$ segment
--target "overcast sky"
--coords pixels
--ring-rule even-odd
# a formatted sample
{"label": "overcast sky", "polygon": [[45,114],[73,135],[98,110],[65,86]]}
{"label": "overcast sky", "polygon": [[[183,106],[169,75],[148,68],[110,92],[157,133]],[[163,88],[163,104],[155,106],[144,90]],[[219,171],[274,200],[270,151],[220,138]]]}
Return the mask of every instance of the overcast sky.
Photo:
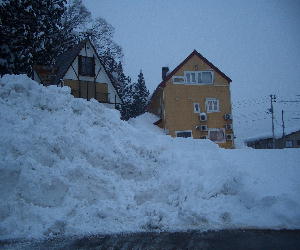
{"label": "overcast sky", "polygon": [[300,0],[264,1],[206,1],[196,0],[192,1],[158,0],[85,0],[84,2],[91,11],[94,17],[100,16],[104,18],[116,28],[115,39],[124,50],[126,73],[135,79],[140,69],[143,70],[148,88],[152,91],[161,80],[161,66],[168,66],[174,69],[193,49],[197,50],[232,79],[232,90],[234,99],[240,99],[245,96],[253,97],[260,93],[268,94],[279,92],[286,94],[300,92]]}
{"label": "overcast sky", "polygon": [[[257,116],[266,128],[270,127],[269,114],[265,113],[269,103],[268,94],[277,94],[279,99],[295,99],[296,95],[300,95],[300,0],[232,1],[211,1],[193,0],[187,1],[161,0],[85,0],[83,1],[95,17],[100,16],[104,18],[116,28],[115,41],[120,44],[124,52],[125,72],[135,80],[139,71],[143,70],[147,86],[152,93],[161,80],[161,66],[169,66],[172,70],[195,49],[197,50],[232,79],[231,90],[237,121],[246,123],[241,127],[240,132],[245,130],[247,124],[250,128],[254,126],[258,129]],[[287,115],[290,111],[291,126],[299,125],[300,120],[293,120],[300,105],[287,103],[284,107]],[[276,118],[278,129],[280,129],[281,120],[279,114]],[[277,106],[277,114],[281,113],[281,107]],[[238,116],[245,116],[243,120]],[[249,122],[252,118],[253,122]]]}

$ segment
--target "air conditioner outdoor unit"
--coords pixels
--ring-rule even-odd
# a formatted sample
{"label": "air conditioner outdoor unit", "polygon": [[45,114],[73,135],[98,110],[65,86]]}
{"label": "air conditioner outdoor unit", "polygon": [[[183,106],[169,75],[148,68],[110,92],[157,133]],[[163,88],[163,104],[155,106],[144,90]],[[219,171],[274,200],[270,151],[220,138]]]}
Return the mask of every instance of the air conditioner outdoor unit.
{"label": "air conditioner outdoor unit", "polygon": [[200,113],[199,115],[200,121],[207,121],[207,114],[205,113]]}
{"label": "air conditioner outdoor unit", "polygon": [[232,114],[225,114],[224,117],[225,120],[232,120]]}
{"label": "air conditioner outdoor unit", "polygon": [[208,136],[201,136],[200,139],[208,139]]}
{"label": "air conditioner outdoor unit", "polygon": [[226,134],[226,140],[228,141],[232,141],[233,139],[233,134]]}
{"label": "air conditioner outdoor unit", "polygon": [[232,124],[225,124],[225,129],[228,130],[232,130],[233,127]]}

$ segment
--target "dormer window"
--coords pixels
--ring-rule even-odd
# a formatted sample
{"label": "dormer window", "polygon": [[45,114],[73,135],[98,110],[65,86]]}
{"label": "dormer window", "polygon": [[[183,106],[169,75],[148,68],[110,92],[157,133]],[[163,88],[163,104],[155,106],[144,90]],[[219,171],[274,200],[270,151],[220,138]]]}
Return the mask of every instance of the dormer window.
{"label": "dormer window", "polygon": [[79,56],[79,65],[78,63],[79,74],[83,76],[95,76],[95,62],[94,57]]}

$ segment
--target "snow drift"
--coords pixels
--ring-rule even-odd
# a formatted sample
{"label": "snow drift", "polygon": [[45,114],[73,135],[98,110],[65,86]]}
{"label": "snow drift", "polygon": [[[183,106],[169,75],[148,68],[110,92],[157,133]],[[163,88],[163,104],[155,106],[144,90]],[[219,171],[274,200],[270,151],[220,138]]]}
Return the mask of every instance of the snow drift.
{"label": "snow drift", "polygon": [[72,98],[69,87],[44,87],[24,76],[7,75],[2,78],[0,82],[0,239],[19,238],[36,238],[60,235],[69,235],[161,230],[178,230],[197,229],[202,230],[232,228],[300,228],[300,170],[299,165],[300,155],[298,149],[280,150],[223,150],[209,140],[175,139],[165,135],[157,128],[148,124],[154,118],[148,114],[128,122],[120,121],[118,111],[108,109],[94,100],[88,101]]}

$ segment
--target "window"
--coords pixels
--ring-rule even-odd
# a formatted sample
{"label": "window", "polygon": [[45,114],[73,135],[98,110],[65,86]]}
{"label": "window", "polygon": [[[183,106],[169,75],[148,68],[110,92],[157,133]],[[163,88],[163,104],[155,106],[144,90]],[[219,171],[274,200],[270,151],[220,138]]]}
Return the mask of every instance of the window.
{"label": "window", "polygon": [[211,71],[186,71],[184,72],[185,76],[185,83],[188,84],[212,84],[213,82],[213,72]]}
{"label": "window", "polygon": [[197,103],[192,104],[194,105],[194,113],[200,113],[200,105],[201,104]]}
{"label": "window", "polygon": [[285,143],[285,147],[288,148],[294,147],[293,146],[293,141],[291,140],[287,140]]}
{"label": "window", "polygon": [[221,128],[212,128],[214,129],[209,129],[209,139],[215,142],[225,142],[225,129]]}
{"label": "window", "polygon": [[297,140],[297,146],[300,146],[300,140]]}
{"label": "window", "polygon": [[176,131],[176,136],[179,137],[184,137],[185,138],[192,137],[192,132],[190,131]]}
{"label": "window", "polygon": [[201,79],[201,83],[212,83],[212,72],[202,72]]}
{"label": "window", "polygon": [[185,80],[186,79],[182,76],[174,76],[173,79],[173,83],[182,84],[184,84]]}
{"label": "window", "polygon": [[215,98],[207,98],[206,101],[206,109],[207,113],[218,112],[220,111],[219,106],[219,100]]}
{"label": "window", "polygon": [[79,74],[85,76],[94,76],[95,74],[95,66],[94,57],[91,57],[79,56],[79,65],[78,63],[79,69]]}

